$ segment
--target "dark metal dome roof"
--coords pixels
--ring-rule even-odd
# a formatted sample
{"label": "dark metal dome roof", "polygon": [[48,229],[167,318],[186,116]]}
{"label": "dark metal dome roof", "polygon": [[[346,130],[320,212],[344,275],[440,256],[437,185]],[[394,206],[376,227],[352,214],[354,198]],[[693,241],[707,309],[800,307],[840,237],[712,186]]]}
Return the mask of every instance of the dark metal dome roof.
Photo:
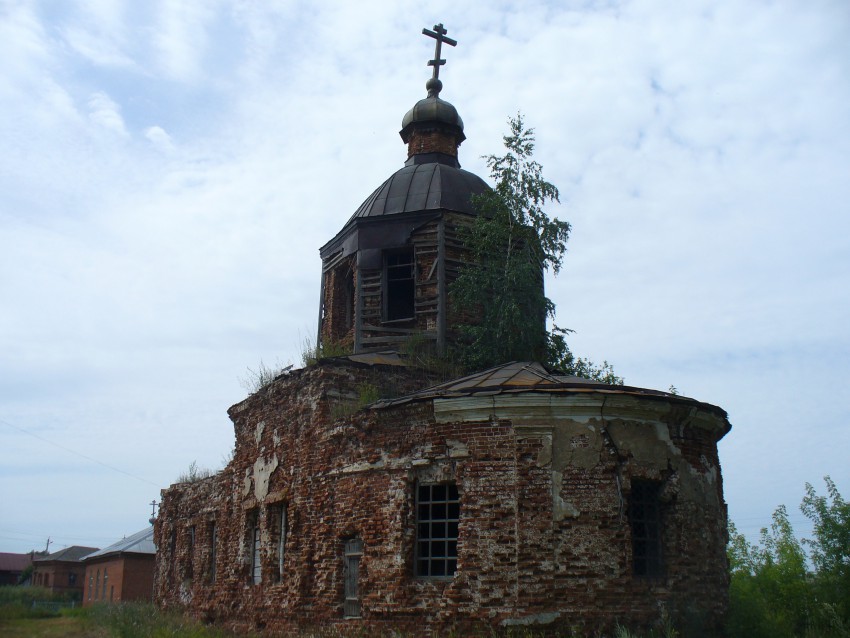
{"label": "dark metal dome roof", "polygon": [[442,124],[459,129],[461,136],[464,128],[463,122],[456,108],[450,103],[435,96],[430,96],[418,101],[404,116],[402,122],[402,130],[413,124]]}
{"label": "dark metal dome roof", "polygon": [[371,217],[401,213],[443,209],[475,215],[475,210],[470,199],[472,195],[486,192],[491,189],[481,178],[472,173],[446,163],[442,157],[429,162],[422,162],[423,156],[417,156],[415,161],[410,161],[382,184],[364,201],[351,218]]}

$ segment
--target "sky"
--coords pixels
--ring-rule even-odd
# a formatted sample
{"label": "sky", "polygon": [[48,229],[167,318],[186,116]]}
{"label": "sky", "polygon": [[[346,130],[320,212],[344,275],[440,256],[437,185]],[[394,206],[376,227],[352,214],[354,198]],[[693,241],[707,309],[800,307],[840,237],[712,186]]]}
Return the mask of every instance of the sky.
{"label": "sky", "polygon": [[434,42],[420,33],[441,21],[459,46],[443,48],[442,97],[456,106],[467,128],[459,159],[463,167],[489,180],[483,155],[500,152],[508,118],[520,111],[536,133],[535,157],[562,195],[548,213],[573,224],[563,269],[545,283],[575,354],[610,363],[629,385],[679,392],[726,409],[733,428],[719,446],[729,516],[753,541],[780,503],[803,536],[808,526],[798,508],[807,481],[823,494],[825,474],[850,498],[850,213],[850,5],[844,0],[518,1],[242,1],[0,0],[0,457],[0,551],[15,552],[79,545],[103,547],[146,526],[154,499],[191,465],[220,469],[234,443],[227,408],[247,396],[245,381],[260,365],[300,365],[304,340],[314,338],[318,314],[320,246],[334,236],[362,201],[406,160],[406,150],[398,135],[402,117],[424,94]]}

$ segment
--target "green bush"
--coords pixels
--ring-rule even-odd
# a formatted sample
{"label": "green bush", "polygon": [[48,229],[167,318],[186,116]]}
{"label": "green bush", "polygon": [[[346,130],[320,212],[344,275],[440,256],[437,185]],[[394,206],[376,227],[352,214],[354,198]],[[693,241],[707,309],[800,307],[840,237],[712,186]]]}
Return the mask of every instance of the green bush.
{"label": "green bush", "polygon": [[1,586],[0,591],[0,622],[24,618],[39,618],[56,617],[61,612],[57,609],[34,607],[33,601],[65,603],[72,601],[72,595],[53,593],[50,589],[32,586]]}

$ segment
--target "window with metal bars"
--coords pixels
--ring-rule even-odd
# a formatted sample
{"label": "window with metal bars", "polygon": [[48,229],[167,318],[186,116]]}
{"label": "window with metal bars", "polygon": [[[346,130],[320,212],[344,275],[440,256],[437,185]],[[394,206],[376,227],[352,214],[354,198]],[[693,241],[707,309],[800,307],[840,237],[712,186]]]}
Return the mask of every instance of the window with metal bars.
{"label": "window with metal bars", "polygon": [[286,504],[281,504],[270,507],[268,511],[268,517],[269,523],[272,527],[272,533],[275,544],[275,572],[273,575],[274,582],[279,582],[283,579],[284,569],[285,553],[287,534],[287,509]]}
{"label": "window with metal bars", "polygon": [[415,562],[416,566],[416,575],[422,577],[451,577],[457,569],[457,548],[460,507],[459,493],[455,483],[418,485],[416,495],[416,523],[417,533]]}
{"label": "window with metal bars", "polygon": [[633,574],[638,577],[649,578],[659,578],[663,576],[662,533],[662,522],[660,498],[661,485],[657,482],[644,480],[633,480],[631,492],[629,499],[629,517],[632,539],[633,567]]}
{"label": "window with metal bars", "polygon": [[351,539],[344,542],[344,616],[347,618],[353,618],[360,617],[361,611],[359,592],[359,582],[360,560],[363,553],[363,541],[359,539]]}
{"label": "window with metal bars", "polygon": [[250,583],[258,586],[261,582],[261,540],[259,522],[259,514],[256,510],[249,513],[247,519],[247,547],[249,551],[250,575]]}

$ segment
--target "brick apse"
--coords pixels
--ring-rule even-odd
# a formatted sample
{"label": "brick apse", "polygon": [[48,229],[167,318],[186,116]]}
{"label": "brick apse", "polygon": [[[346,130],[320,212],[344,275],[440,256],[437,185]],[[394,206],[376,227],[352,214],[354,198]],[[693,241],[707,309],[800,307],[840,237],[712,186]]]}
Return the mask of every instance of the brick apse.
{"label": "brick apse", "polygon": [[[726,512],[716,443],[731,429],[724,410],[689,398],[639,388],[607,385],[562,375],[533,362],[513,363],[441,384],[402,355],[414,342],[444,354],[456,336],[455,326],[477,319],[470,309],[452,307],[449,286],[468,257],[456,230],[476,214],[473,197],[489,188],[480,178],[459,168],[457,149],[465,137],[458,111],[441,97],[437,63],[425,97],[404,116],[401,133],[408,155],[405,165],[375,190],[321,250],[322,272],[317,342],[350,352],[283,375],[228,410],[235,429],[235,456],[218,475],[193,483],[178,483],[165,490],[154,532],[158,549],[154,590],[158,605],[185,609],[201,619],[247,628],[285,631],[326,624],[367,630],[403,628],[417,634],[440,635],[455,627],[464,635],[514,625],[574,630],[585,636],[608,632],[617,623],[636,628],[649,627],[664,613],[709,632],[721,626],[727,603]],[[431,37],[446,34],[438,24]]]}
{"label": "brick apse", "polygon": [[621,386],[608,386],[550,374],[538,364],[515,364],[333,418],[354,405],[365,384],[392,383],[397,389],[421,381],[421,373],[400,365],[359,363],[354,356],[335,359],[287,374],[229,410],[236,433],[236,457],[220,475],[191,484],[177,484],[164,491],[155,533],[159,548],[155,598],[161,605],[185,607],[201,618],[260,628],[291,629],[325,623],[404,626],[425,632],[453,627],[524,624],[604,631],[615,623],[644,627],[657,620],[662,606],[675,617],[689,616],[708,628],[720,625],[726,604],[727,583],[725,509],[716,443],[730,428],[721,409],[678,396]]}

